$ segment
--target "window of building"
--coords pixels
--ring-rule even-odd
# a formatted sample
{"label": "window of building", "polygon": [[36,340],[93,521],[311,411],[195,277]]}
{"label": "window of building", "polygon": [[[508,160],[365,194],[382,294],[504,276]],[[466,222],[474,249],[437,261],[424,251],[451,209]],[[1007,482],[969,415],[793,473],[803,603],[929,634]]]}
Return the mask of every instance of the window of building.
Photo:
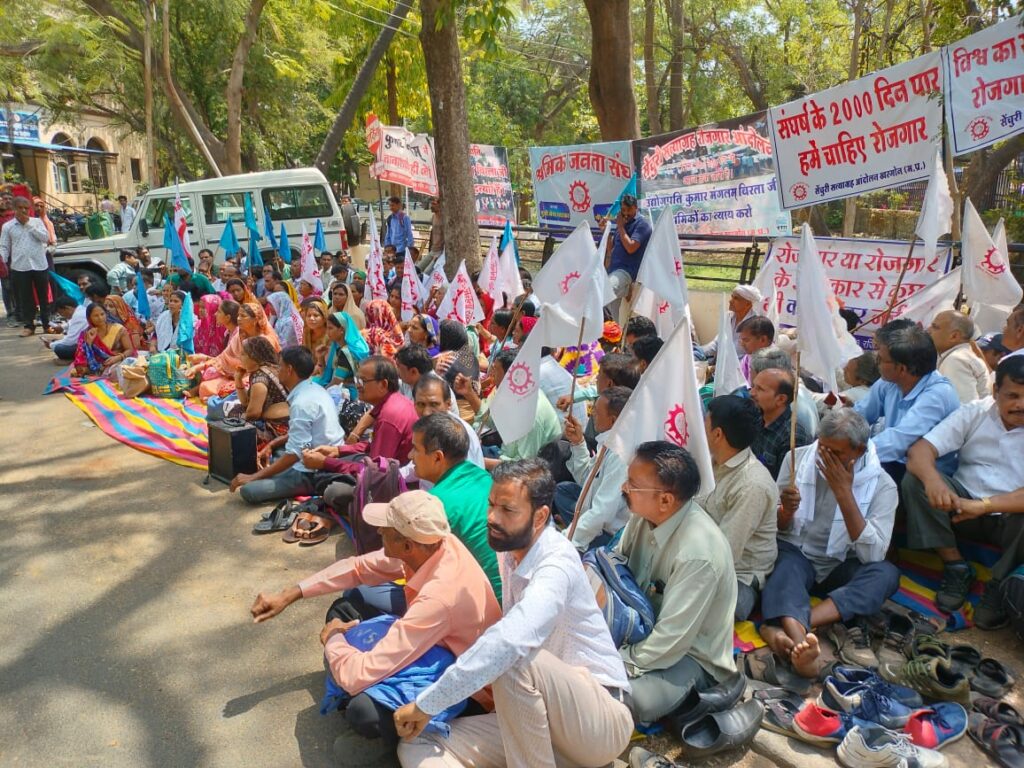
{"label": "window of building", "polygon": [[[103,155],[91,154],[88,161],[88,171],[90,180],[93,182],[95,188],[105,190],[109,189],[109,183],[106,164],[106,159]],[[86,146],[87,149],[103,152],[107,151],[105,145],[98,139],[92,138],[87,141]]]}
{"label": "window of building", "polygon": [[[174,210],[174,197],[150,198],[147,202],[143,215],[148,224],[150,229],[162,229],[164,225],[164,219],[165,213],[173,222]],[[187,197],[182,197],[182,207],[185,214],[187,224],[191,226],[193,222],[191,210],[191,200]]]}
{"label": "window of building", "polygon": [[67,164],[70,188],[70,193],[80,193],[82,190],[78,164],[75,160],[71,159]]}
{"label": "window of building", "polygon": [[71,139],[67,134],[58,131],[52,138],[50,143],[57,145],[69,147],[74,146]]}
{"label": "window of building", "polygon": [[138,183],[142,182],[141,160],[138,158],[131,158],[130,161],[131,176],[134,183]]}
{"label": "window of building", "polygon": [[272,220],[276,222],[281,220],[326,218],[332,216],[333,212],[327,190],[323,186],[312,185],[282,188],[270,188],[262,190],[262,201]]}
{"label": "window of building", "polygon": [[205,220],[207,224],[222,224],[227,222],[229,215],[236,224],[244,223],[244,192],[232,192],[224,193],[209,194],[202,197]]}
{"label": "window of building", "polygon": [[70,187],[69,170],[67,162],[62,159],[55,159],[52,164],[53,180],[53,188],[55,193],[70,193],[71,189]]}

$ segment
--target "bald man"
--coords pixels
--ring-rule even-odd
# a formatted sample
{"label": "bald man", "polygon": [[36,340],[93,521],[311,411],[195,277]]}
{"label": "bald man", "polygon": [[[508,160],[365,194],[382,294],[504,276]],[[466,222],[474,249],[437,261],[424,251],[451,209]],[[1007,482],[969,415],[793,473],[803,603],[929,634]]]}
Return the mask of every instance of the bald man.
{"label": "bald man", "polygon": [[949,380],[955,388],[961,403],[965,404],[989,396],[992,387],[991,374],[983,358],[975,350],[971,342],[975,333],[975,324],[971,318],[953,309],[937,313],[929,328],[929,332],[938,353],[938,372]]}

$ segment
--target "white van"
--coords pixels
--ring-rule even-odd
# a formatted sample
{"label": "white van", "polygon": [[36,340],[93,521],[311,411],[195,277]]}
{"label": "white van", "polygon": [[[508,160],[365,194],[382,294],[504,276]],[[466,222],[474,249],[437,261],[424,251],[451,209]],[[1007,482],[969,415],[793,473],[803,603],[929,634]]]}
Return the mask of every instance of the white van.
{"label": "white van", "polygon": [[265,259],[274,251],[265,234],[265,216],[269,214],[276,238],[283,222],[294,259],[298,259],[303,223],[312,238],[318,219],[324,228],[327,250],[341,250],[342,214],[326,179],[317,168],[305,168],[249,173],[197,181],[151,190],[138,203],[137,214],[129,232],[95,240],[81,239],[58,245],[54,253],[55,264],[61,272],[84,270],[105,279],[106,271],[119,262],[121,250],[147,246],[154,257],[170,262],[163,246],[165,212],[172,218],[176,191],[180,193],[189,228],[191,248],[194,255],[202,248],[213,249],[217,263],[225,257],[218,245],[228,218],[232,218],[236,235],[242,248],[249,252],[249,238],[244,222],[244,194],[251,193],[260,234],[264,236],[257,246]]}

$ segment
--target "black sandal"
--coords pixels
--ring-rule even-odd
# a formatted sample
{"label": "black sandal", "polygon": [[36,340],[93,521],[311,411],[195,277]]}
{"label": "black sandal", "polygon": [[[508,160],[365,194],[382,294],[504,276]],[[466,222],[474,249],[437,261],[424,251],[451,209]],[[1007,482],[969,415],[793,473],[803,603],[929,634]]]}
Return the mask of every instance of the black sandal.
{"label": "black sandal", "polygon": [[290,528],[295,519],[297,513],[293,507],[293,503],[289,500],[279,504],[270,512],[263,516],[261,520],[255,524],[252,530],[253,534],[263,534],[281,531]]}

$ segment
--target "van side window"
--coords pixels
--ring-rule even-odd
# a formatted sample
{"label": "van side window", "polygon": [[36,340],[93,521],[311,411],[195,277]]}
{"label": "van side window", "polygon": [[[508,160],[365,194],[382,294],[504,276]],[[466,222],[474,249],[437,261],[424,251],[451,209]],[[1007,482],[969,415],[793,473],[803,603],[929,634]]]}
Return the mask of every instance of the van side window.
{"label": "van side window", "polygon": [[235,224],[240,224],[244,222],[244,192],[228,192],[203,195],[202,199],[206,224],[222,224],[227,222],[229,215]]}
{"label": "van side window", "polygon": [[[165,198],[150,198],[147,202],[144,216],[150,229],[163,229],[165,212],[173,222],[174,208],[174,197]],[[191,200],[187,197],[182,197],[182,207],[185,214],[187,223],[191,226],[193,221],[191,210]]]}
{"label": "van side window", "polygon": [[262,191],[262,200],[273,221],[296,219],[327,218],[333,216],[333,210],[325,187],[316,185],[274,188],[267,188]]}

